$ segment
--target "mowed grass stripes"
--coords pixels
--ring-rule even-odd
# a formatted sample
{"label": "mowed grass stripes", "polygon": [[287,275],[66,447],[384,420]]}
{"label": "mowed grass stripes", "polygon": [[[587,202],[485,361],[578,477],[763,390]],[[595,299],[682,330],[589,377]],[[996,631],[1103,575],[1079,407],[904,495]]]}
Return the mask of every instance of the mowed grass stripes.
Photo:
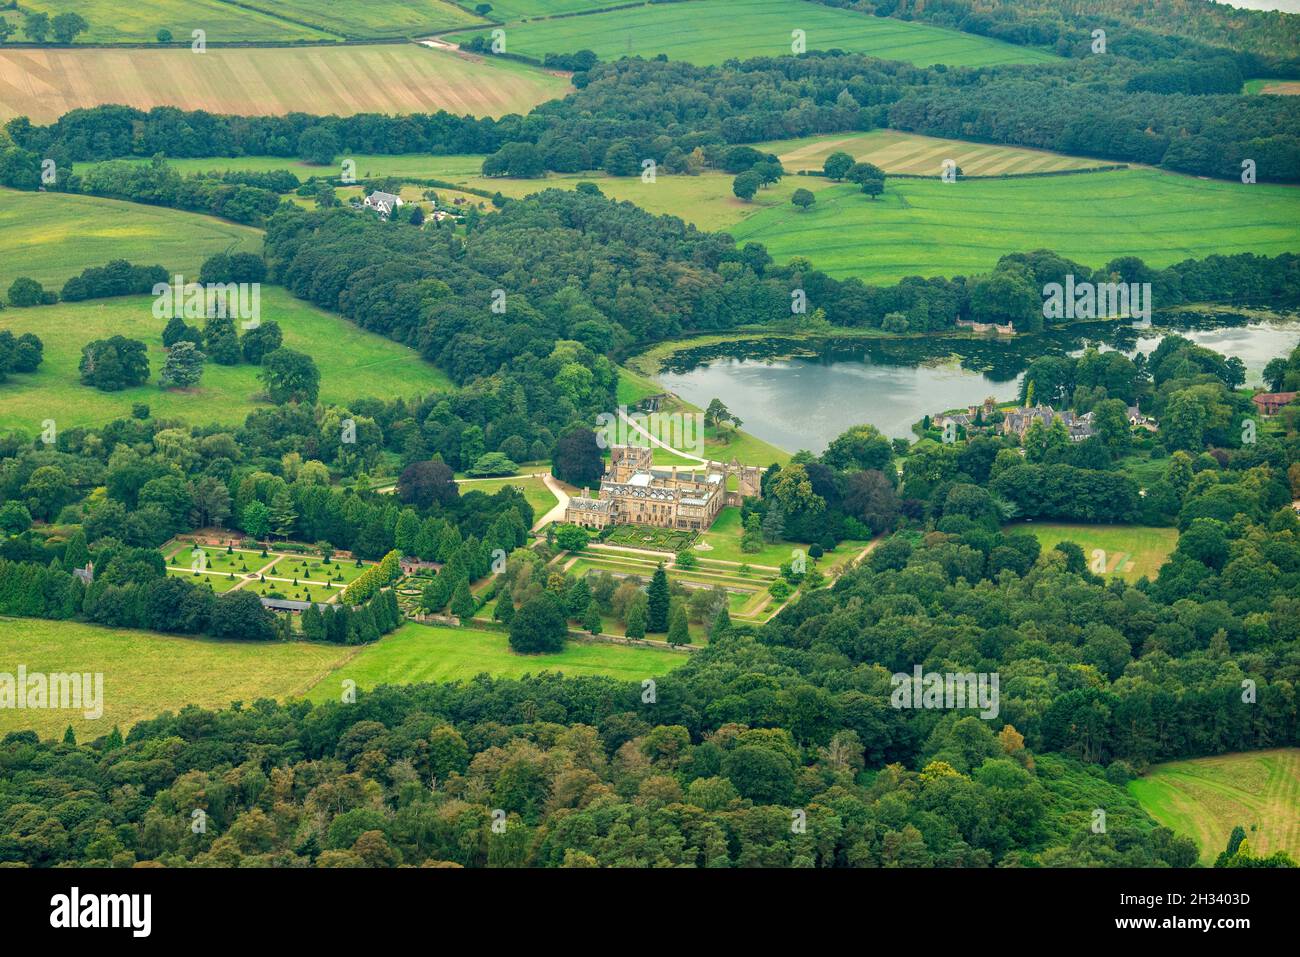
{"label": "mowed grass stripes", "polygon": [[163,105],[241,115],[280,115],[295,111],[324,114],[437,112],[441,108],[457,114],[495,117],[508,113],[526,113],[540,102],[564,95],[570,88],[566,79],[510,61],[473,59],[411,43],[385,45],[272,49],[210,48],[202,55],[176,49],[0,49],[0,120],[23,114],[38,122],[48,122],[73,109],[112,103],[147,109]]}
{"label": "mowed grass stripes", "polygon": [[1140,169],[1055,177],[944,183],[936,179],[888,181],[885,195],[873,202],[849,184],[820,189],[815,206],[806,211],[787,205],[767,207],[729,230],[739,242],[761,241],[779,263],[801,255],[838,279],[855,276],[877,283],[890,283],[908,275],[967,275],[989,270],[1004,253],[1046,248],[1095,268],[1120,255],[1137,255],[1150,265],[1163,266],[1189,258],[1245,252],[1273,255],[1300,249],[1300,189],[1265,184],[1245,185]]}
{"label": "mowed grass stripes", "polygon": [[[718,64],[730,58],[791,55],[793,31],[802,29],[807,50],[837,49],[923,65],[939,63],[970,66],[1046,62],[1057,58],[1048,52],[945,29],[794,0],[692,0],[688,2],[650,5],[587,15],[506,25],[506,51],[541,58],[547,53],[570,53],[589,48],[606,61],[629,55],[650,58],[660,54],[701,65]],[[452,34],[452,41],[483,34],[483,30]]]}
{"label": "mowed grass stripes", "polygon": [[938,176],[944,160],[952,159],[966,175],[975,176],[1017,174],[1091,168],[1108,164],[1102,160],[1010,146],[985,144],[882,129],[863,133],[834,134],[755,144],[756,149],[778,155],[788,172],[822,169],[827,157],[836,152],[845,152],[860,161],[873,163],[890,173]]}

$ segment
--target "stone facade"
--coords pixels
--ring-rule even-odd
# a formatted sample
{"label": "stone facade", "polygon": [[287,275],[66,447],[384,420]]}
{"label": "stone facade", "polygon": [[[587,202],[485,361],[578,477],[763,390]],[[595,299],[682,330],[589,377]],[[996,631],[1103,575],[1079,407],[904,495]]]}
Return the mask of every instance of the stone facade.
{"label": "stone facade", "polygon": [[1032,408],[1026,407],[1006,411],[1001,427],[1002,435],[1013,434],[1023,441],[1029,430],[1035,422],[1041,423],[1045,429],[1050,428],[1054,420],[1058,418],[1064,423],[1071,441],[1082,441],[1094,435],[1091,412],[1079,415],[1069,410],[1058,412],[1051,407],[1039,404]]}
{"label": "stone facade", "polygon": [[[695,531],[707,530],[725,505],[739,505],[744,496],[760,496],[761,469],[733,462],[729,464],[714,462],[694,467],[655,467],[652,449],[633,446],[612,446],[610,460],[596,497],[586,488],[580,497],[571,498],[565,512],[565,522],[597,529],[612,525],[631,524]],[[737,477],[737,491],[727,492],[729,476]]]}

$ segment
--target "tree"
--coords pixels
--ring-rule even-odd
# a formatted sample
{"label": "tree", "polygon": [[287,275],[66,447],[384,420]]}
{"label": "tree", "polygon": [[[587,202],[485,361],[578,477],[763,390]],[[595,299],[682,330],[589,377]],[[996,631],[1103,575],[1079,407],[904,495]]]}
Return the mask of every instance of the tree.
{"label": "tree", "polygon": [[667,637],[668,644],[676,646],[691,643],[686,608],[680,603],[673,607],[671,614]]}
{"label": "tree", "polygon": [[164,347],[169,349],[177,343],[184,340],[198,346],[202,344],[202,334],[197,328],[187,325],[181,317],[173,314],[164,328],[162,335],[162,343]]}
{"label": "tree", "polygon": [[213,316],[207,319],[204,329],[204,343],[207,355],[215,362],[221,365],[235,365],[240,362],[242,355],[238,338],[232,319],[226,316]]}
{"label": "tree", "polygon": [[600,613],[594,601],[587,604],[587,606],[580,619],[582,627],[590,634],[595,635],[600,633],[603,625]]}
{"label": "tree", "polygon": [[106,339],[92,341],[83,347],[79,370],[83,384],[90,385],[103,391],[117,391],[144,383],[149,377],[149,368],[146,345],[142,342],[116,335]]}
{"label": "tree", "polygon": [[560,437],[552,453],[552,473],[556,478],[580,488],[590,487],[598,484],[604,470],[604,464],[596,434],[592,430],[584,428],[574,428]]}
{"label": "tree", "polygon": [[426,460],[411,463],[402,471],[397,484],[397,496],[402,503],[426,509],[433,504],[446,505],[456,500],[459,494],[452,470],[441,460]]}
{"label": "tree", "polygon": [[17,277],[11,284],[8,290],[8,305],[15,307],[30,307],[45,304],[46,300],[46,293],[41,283],[29,277]]}
{"label": "tree", "polygon": [[[27,508],[21,503],[15,500],[10,500],[0,507],[0,531],[11,536],[20,534],[30,528],[32,524],[32,518]],[[82,534],[81,545],[84,550],[85,544],[84,533]]]}
{"label": "tree", "polygon": [[800,208],[805,210],[813,205],[816,200],[815,195],[809,190],[805,188],[798,188],[793,193],[791,199],[792,204]]}
{"label": "tree", "polygon": [[217,638],[267,641],[275,638],[274,618],[261,603],[259,596],[250,591],[234,590],[219,596],[214,603],[209,631]]}
{"label": "tree", "polygon": [[555,529],[556,546],[562,550],[576,552],[584,550],[587,546],[589,539],[589,533],[581,526],[566,524]]}
{"label": "tree", "polygon": [[51,28],[49,14],[44,12],[26,13],[23,25],[23,31],[30,40],[36,43],[44,43]]}
{"label": "tree", "polygon": [[246,362],[255,365],[261,365],[264,357],[282,346],[283,335],[280,325],[275,320],[265,320],[245,332],[240,341],[240,349]]}
{"label": "tree", "polygon": [[263,358],[260,376],[272,401],[278,404],[294,402],[310,405],[315,403],[319,392],[320,374],[313,360],[306,354],[282,347],[271,352]]}
{"label": "tree", "polygon": [[517,610],[509,626],[509,644],[514,651],[527,654],[557,652],[563,650],[567,633],[567,624],[565,611],[557,597],[552,592],[545,592],[527,601]]}
{"label": "tree", "polygon": [[68,44],[72,43],[76,36],[89,28],[87,21],[74,11],[57,14],[51,21],[51,30],[56,40],[61,43]]}
{"label": "tree", "polygon": [[453,591],[449,607],[450,613],[465,622],[472,618],[476,610],[476,604],[467,580],[462,577]]}
{"label": "tree", "polygon": [[484,477],[507,476],[513,475],[517,468],[516,463],[500,452],[489,452],[479,456],[467,471],[467,475],[471,477]]}
{"label": "tree", "polygon": [[245,506],[241,516],[241,524],[244,531],[253,538],[260,540],[266,538],[271,526],[271,514],[266,505],[259,501],[252,501]]}
{"label": "tree", "polygon": [[604,162],[604,169],[609,175],[622,177],[639,175],[641,169],[639,159],[631,144],[626,141],[617,141],[606,152]]}
{"label": "tree", "polygon": [[283,487],[273,495],[269,511],[269,518],[271,529],[279,536],[286,539],[292,537],[298,516],[293,503],[292,495],[287,487]]}
{"label": "tree", "polygon": [[644,595],[638,594],[627,606],[625,625],[625,635],[630,638],[641,639],[645,637],[647,629],[647,601]]}
{"label": "tree", "polygon": [[837,151],[829,155],[824,162],[823,173],[826,177],[836,181],[843,180],[847,173],[855,164],[854,158],[845,152]]}
{"label": "tree", "polygon": [[160,388],[176,388],[183,389],[192,387],[200,381],[203,371],[203,363],[205,356],[191,341],[182,340],[177,342],[169,349],[160,374],[159,383]]}
{"label": "tree", "polygon": [[762,179],[760,175],[752,170],[736,175],[733,181],[733,195],[745,201],[751,201],[762,185]]}
{"label": "tree", "polygon": [[670,594],[668,579],[663,564],[660,563],[652,577],[647,593],[647,616],[646,629],[651,632],[666,632],[669,626]]}
{"label": "tree", "polygon": [[163,28],[157,31],[156,38],[159,43],[170,43],[173,39],[173,35],[170,30]]}
{"label": "tree", "polygon": [[298,140],[298,156],[305,161],[316,165],[327,166],[332,164],[339,149],[338,141],[333,132],[325,126],[317,125],[304,130]]}
{"label": "tree", "polygon": [[412,207],[408,219],[410,224],[417,227],[422,226],[425,220],[425,215],[421,206],[417,203],[412,203]]}

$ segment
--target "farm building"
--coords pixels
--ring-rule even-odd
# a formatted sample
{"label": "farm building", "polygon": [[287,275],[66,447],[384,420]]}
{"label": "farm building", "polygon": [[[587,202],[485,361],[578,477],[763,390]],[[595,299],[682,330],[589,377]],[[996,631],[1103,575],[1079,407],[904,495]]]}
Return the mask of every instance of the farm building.
{"label": "farm building", "polygon": [[1300,393],[1294,392],[1262,393],[1252,396],[1252,400],[1258,409],[1261,415],[1268,416],[1276,415],[1283,407],[1293,402]]}

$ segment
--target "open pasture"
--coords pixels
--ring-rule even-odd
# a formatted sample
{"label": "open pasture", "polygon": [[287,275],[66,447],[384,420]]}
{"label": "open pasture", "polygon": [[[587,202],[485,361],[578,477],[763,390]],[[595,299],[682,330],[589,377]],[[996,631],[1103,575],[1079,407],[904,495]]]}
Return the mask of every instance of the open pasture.
{"label": "open pasture", "polygon": [[850,184],[820,190],[814,206],[804,211],[787,204],[762,209],[729,230],[739,242],[760,241],[779,263],[801,255],[835,278],[855,277],[887,285],[906,276],[970,275],[990,270],[1004,253],[1046,248],[1095,269],[1119,256],[1138,255],[1150,266],[1163,267],[1185,259],[1245,252],[1271,255],[1300,250],[1300,190],[1285,186],[1211,181],[1153,170],[1135,169],[1055,177],[996,180],[887,180],[885,194],[874,202]]}
{"label": "open pasture", "polygon": [[[837,49],[923,65],[939,63],[967,66],[1047,62],[1057,58],[1048,52],[936,27],[793,0],[694,0],[684,3],[652,4],[578,16],[506,25],[506,51],[540,59],[547,53],[571,53],[588,48],[606,61],[625,56],[655,57],[660,54],[701,65],[719,64],[730,58],[791,55],[795,31],[802,31],[807,50]],[[449,39],[467,39],[479,31],[452,34]]]}
{"label": "open pasture", "polygon": [[[151,296],[134,296],[4,311],[4,326],[16,335],[31,331],[44,341],[44,361],[36,373],[11,375],[0,390],[0,428],[20,428],[35,435],[44,419],[54,419],[59,429],[97,424],[130,415],[133,403],[146,403],[156,416],[180,417],[194,423],[240,424],[252,409],[265,406],[257,367],[247,364],[224,366],[207,361],[199,385],[190,390],[161,390],[156,381],[165,357],[161,340],[164,321],[153,317]],[[279,287],[264,286],[261,291],[261,318],[280,323],[286,346],[311,353],[321,373],[321,402],[343,404],[359,398],[423,395],[449,387],[449,379],[416,352],[296,299]],[[78,368],[82,348],[88,341],[117,334],[146,342],[152,378],[143,385],[116,392],[102,392],[80,383]]]}
{"label": "open pasture", "polygon": [[1193,838],[1200,847],[1202,864],[1209,866],[1224,848],[1234,827],[1242,826],[1254,856],[1266,856],[1280,850],[1300,861],[1300,748],[1283,748],[1270,750],[1238,753],[1154,765],[1143,776],[1129,783],[1129,790],[1151,817],[1182,835]]}

